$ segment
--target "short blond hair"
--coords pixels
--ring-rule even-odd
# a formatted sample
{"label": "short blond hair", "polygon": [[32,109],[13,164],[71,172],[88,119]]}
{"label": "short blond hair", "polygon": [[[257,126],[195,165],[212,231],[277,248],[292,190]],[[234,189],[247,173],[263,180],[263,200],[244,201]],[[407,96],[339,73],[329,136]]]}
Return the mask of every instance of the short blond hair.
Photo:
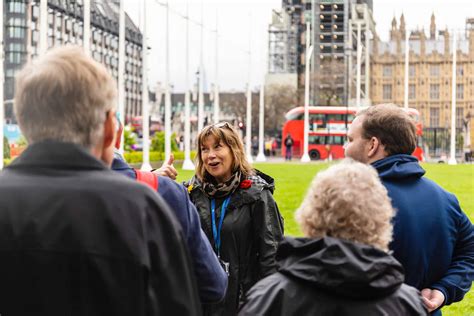
{"label": "short blond hair", "polygon": [[30,144],[46,140],[51,140],[75,143],[89,149],[101,141],[103,137],[103,130],[102,125],[106,118],[107,111],[114,109],[117,94],[115,81],[103,66],[85,54],[82,48],[75,46],[64,46],[52,49],[43,56],[27,64],[18,74],[16,80],[16,89],[14,109],[21,129],[27,140]]}
{"label": "short blond hair", "polygon": [[202,129],[197,138],[198,142],[198,151],[196,157],[196,175],[201,181],[208,175],[206,169],[205,171],[204,163],[201,156],[202,154],[201,147],[204,142],[209,136],[213,136],[217,142],[223,142],[230,148],[233,158],[232,172],[239,170],[245,177],[256,174],[254,170],[249,163],[246,157],[243,144],[238,132],[236,130],[229,122],[222,122],[220,123],[206,126]]}
{"label": "short blond hair", "polygon": [[368,165],[363,164],[350,159],[345,159],[341,163],[332,166],[328,169],[317,174],[302,204],[296,213],[296,219],[305,235],[314,238],[329,236],[366,244],[388,251],[388,245],[392,237],[392,227],[391,220],[395,213],[386,189],[382,184],[375,169]]}

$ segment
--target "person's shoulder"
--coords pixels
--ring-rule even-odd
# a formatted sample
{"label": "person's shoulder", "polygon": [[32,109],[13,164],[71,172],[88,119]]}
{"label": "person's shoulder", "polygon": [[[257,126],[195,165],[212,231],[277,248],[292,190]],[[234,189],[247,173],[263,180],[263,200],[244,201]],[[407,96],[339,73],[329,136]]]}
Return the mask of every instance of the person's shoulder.
{"label": "person's shoulder", "polygon": [[[246,180],[242,181],[240,187],[247,187],[247,186],[253,189],[254,190],[250,190],[250,192],[256,191],[261,192],[266,191],[272,194],[275,189],[275,186],[274,179],[268,175],[256,169],[255,170],[255,174],[248,176]],[[244,182],[248,180],[248,183]]]}
{"label": "person's shoulder", "polygon": [[147,201],[154,200],[159,200],[159,196],[147,185],[136,180],[122,175],[112,170],[107,170],[98,172],[93,175],[91,175],[89,180],[94,182],[94,186],[88,186],[91,191],[95,191],[99,194],[107,194],[111,196],[111,200],[121,203],[131,203],[137,205],[141,205]]}
{"label": "person's shoulder", "polygon": [[[186,202],[188,194],[184,185],[180,184],[169,178],[164,176],[158,176],[158,192],[165,200],[168,204],[174,208],[179,205],[181,205]],[[179,208],[182,206],[178,207]]]}
{"label": "person's shoulder", "polygon": [[280,303],[289,299],[288,294],[296,289],[296,283],[281,273],[277,272],[266,277],[257,282],[247,293],[241,308],[239,315],[266,315],[273,312],[275,305]]}

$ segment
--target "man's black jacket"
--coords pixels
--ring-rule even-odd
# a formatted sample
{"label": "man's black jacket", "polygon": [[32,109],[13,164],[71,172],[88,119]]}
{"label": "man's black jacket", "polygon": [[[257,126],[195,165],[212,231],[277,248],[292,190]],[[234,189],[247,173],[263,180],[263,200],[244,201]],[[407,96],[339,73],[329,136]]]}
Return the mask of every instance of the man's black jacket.
{"label": "man's black jacket", "polygon": [[177,220],[159,196],[149,188],[121,176],[110,170],[88,153],[76,145],[56,142],[44,142],[29,146],[24,153],[0,174],[0,314],[10,316],[25,315],[192,315],[200,313],[199,299],[188,252]]}

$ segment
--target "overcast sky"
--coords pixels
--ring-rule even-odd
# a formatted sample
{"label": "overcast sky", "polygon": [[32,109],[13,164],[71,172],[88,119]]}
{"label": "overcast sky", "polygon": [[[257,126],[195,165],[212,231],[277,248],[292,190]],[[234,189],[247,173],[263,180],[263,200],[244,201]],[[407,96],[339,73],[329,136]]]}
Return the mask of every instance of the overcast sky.
{"label": "overcast sky", "polygon": [[[200,26],[194,22],[201,22],[201,2],[204,9],[203,14],[204,25],[203,40],[204,45],[203,54],[207,89],[215,80],[215,55],[216,19],[219,36],[218,79],[222,90],[244,90],[249,77],[249,45],[251,49],[251,61],[250,74],[252,88],[260,85],[267,68],[267,33],[272,14],[272,9],[281,9],[281,0],[189,0],[190,32],[190,52],[189,57],[190,71],[189,80],[192,85],[195,81],[195,73],[199,65],[200,53]],[[464,29],[466,17],[474,17],[474,0],[374,0],[374,17],[378,34],[382,40],[387,40],[392,19],[395,15],[398,21],[401,14],[404,13],[408,29],[424,27],[425,31],[429,32],[431,13],[435,13],[438,28],[449,28]],[[164,82],[165,64],[165,7],[159,4],[167,0],[147,0],[148,45],[152,48],[149,57],[149,87],[154,87],[157,81]],[[174,85],[174,91],[179,92],[185,90],[185,45],[186,23],[181,15],[186,15],[187,0],[170,0],[170,83]],[[143,22],[143,0],[125,0],[125,10],[141,28]]]}

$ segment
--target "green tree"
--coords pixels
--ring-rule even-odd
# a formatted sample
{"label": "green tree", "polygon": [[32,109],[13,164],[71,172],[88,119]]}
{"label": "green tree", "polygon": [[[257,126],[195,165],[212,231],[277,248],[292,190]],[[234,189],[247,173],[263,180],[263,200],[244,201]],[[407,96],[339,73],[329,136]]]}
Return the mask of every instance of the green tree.
{"label": "green tree", "polygon": [[19,139],[16,142],[17,145],[21,147],[26,147],[28,144],[26,139],[22,134]]}
{"label": "green tree", "polygon": [[128,152],[133,150],[132,148],[136,143],[136,134],[129,128],[124,128],[123,132],[124,134],[124,151]]}
{"label": "green tree", "polygon": [[[159,131],[161,132],[156,132],[152,139],[151,147],[150,150],[153,151],[164,152],[165,146],[165,136],[163,131]],[[173,133],[170,138],[171,138],[171,151],[179,151],[178,146],[175,140],[176,139],[176,135],[177,134]]]}
{"label": "green tree", "polygon": [[3,153],[3,157],[8,159],[11,158],[10,153],[10,148],[8,140],[4,135],[4,144]]}

